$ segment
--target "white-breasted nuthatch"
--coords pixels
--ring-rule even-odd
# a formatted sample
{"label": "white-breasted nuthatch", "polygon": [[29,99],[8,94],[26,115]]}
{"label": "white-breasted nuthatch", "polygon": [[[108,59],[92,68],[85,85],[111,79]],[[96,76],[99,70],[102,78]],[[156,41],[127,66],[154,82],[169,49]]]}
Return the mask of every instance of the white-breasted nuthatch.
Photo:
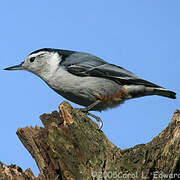
{"label": "white-breasted nuthatch", "polygon": [[93,110],[101,111],[106,109],[115,107],[122,103],[126,100],[139,97],[150,95],[158,95],[174,99],[176,98],[176,93],[172,91],[165,89],[162,87],[142,79],[138,77],[134,74],[121,67],[108,63],[101,59],[93,55],[87,53],[65,50],[56,49],[48,48],[43,48],[45,49],[40,49],[33,52],[27,57],[25,61],[18,65],[6,68],[5,70],[26,70],[35,74],[45,81],[52,89],[65,98],[75,103],[86,107],[82,109],[85,113],[86,112]]}

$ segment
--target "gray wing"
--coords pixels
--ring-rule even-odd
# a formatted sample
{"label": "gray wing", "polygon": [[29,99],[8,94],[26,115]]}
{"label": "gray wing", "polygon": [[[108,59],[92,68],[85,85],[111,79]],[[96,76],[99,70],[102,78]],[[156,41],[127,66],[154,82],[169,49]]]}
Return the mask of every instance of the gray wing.
{"label": "gray wing", "polygon": [[67,71],[75,75],[80,76],[89,76],[105,78],[110,79],[122,85],[142,85],[150,87],[160,87],[160,86],[139,78],[134,74],[127,70],[119,66],[114,65],[108,63],[97,57],[87,53],[76,52],[69,56],[63,61],[60,64],[65,67]]}

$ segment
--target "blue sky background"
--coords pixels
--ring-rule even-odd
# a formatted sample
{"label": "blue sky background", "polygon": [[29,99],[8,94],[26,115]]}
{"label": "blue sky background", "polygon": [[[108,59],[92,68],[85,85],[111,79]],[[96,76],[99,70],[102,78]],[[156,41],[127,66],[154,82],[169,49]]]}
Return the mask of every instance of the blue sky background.
{"label": "blue sky background", "polygon": [[[173,100],[166,98],[155,96],[140,98],[129,101],[117,108],[100,113],[94,113],[101,117],[104,123],[103,131],[112,142],[120,148],[128,148],[137,144],[146,143],[150,141],[166,127],[170,121],[174,111],[179,108],[180,76],[180,55],[179,51],[180,43],[180,13],[179,9],[180,5],[180,1],[158,0],[112,0],[114,1],[96,0],[87,1],[81,0],[72,1],[64,0],[37,0],[26,1],[22,0],[14,1],[7,0],[0,2],[0,20],[1,24],[0,33],[0,80],[1,84],[0,103],[1,118],[0,135],[1,146],[0,151],[0,161],[7,164],[17,164],[25,170],[29,166],[37,176],[38,170],[35,162],[16,136],[16,130],[20,127],[42,125],[38,117],[43,113],[50,113],[58,108],[59,103],[63,102],[63,98],[51,90],[43,81],[32,74],[22,71],[11,72],[3,71],[3,68],[22,62],[30,52],[43,47],[49,47],[66,49],[89,52],[98,56],[111,63],[119,65],[133,72],[139,76],[145,79],[177,92],[177,100]],[[78,107],[74,103],[73,107]]]}

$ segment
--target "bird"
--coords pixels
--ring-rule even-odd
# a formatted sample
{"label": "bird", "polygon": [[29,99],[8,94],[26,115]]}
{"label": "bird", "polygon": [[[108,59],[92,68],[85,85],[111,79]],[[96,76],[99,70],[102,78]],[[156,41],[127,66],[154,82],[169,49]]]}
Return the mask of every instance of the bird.
{"label": "bird", "polygon": [[84,52],[51,48],[43,48],[31,52],[23,62],[17,65],[6,68],[3,70],[25,70],[30,72],[36,75],[46,82],[48,86],[54,90],[57,93],[66,99],[84,107],[79,109],[84,113],[88,113],[101,123],[100,128],[101,130],[102,126],[102,120],[98,117],[90,113],[89,111],[102,111],[116,107],[121,104],[122,104],[127,100],[141,97],[145,96],[156,95],[162,96],[173,99],[176,99],[176,93],[151,82],[138,77],[138,76],[122,67],[109,63],[98,57],[94,55]]}

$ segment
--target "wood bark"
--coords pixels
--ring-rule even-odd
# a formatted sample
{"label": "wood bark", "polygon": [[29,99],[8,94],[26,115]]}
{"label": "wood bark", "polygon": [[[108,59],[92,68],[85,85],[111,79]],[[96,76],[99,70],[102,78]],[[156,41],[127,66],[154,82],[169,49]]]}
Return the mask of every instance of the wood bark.
{"label": "wood bark", "polygon": [[7,166],[1,163],[0,164],[0,179],[36,180],[78,180],[121,179],[141,179],[145,178],[149,180],[156,179],[180,179],[180,111],[176,110],[172,119],[167,128],[165,129],[149,143],[137,145],[132,148],[121,150],[108,140],[102,131],[98,130],[98,125],[83,113],[76,109],[73,109],[70,104],[64,101],[60,106],[60,113],[55,111],[50,114],[44,114],[39,117],[45,127],[31,127],[19,128],[17,131],[17,135],[25,147],[30,153],[35,160],[40,171],[39,177],[35,177],[30,169],[23,172],[21,168],[15,165]]}

